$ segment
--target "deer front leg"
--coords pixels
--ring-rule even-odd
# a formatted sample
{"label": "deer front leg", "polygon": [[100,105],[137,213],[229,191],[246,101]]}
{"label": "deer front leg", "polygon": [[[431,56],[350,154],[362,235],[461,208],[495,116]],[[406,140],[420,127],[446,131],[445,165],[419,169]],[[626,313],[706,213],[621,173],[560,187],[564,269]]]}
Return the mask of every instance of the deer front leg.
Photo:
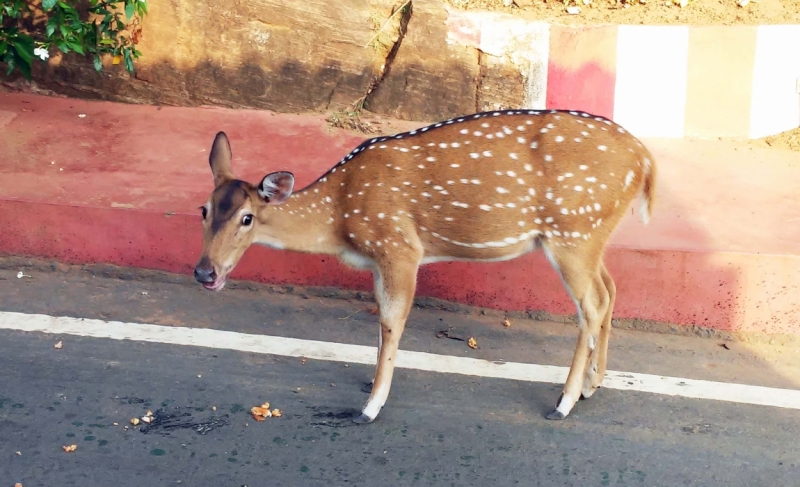
{"label": "deer front leg", "polygon": [[353,422],[361,424],[370,423],[375,419],[388,398],[399,344],[414,297],[418,264],[418,260],[413,262],[395,260],[389,265],[380,267],[375,273],[375,296],[379,306],[380,332],[378,359],[369,398],[360,415],[353,418]]}

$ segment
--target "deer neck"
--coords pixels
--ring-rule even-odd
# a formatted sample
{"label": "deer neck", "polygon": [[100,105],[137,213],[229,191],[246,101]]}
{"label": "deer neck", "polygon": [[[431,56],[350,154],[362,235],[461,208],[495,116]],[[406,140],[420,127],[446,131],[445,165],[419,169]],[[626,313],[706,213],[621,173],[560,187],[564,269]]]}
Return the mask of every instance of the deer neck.
{"label": "deer neck", "polygon": [[329,191],[327,185],[316,183],[293,194],[284,203],[276,205],[266,204],[259,213],[259,218],[262,223],[254,241],[260,244],[287,250],[307,253],[336,254],[344,244],[335,227],[338,200],[337,195]]}

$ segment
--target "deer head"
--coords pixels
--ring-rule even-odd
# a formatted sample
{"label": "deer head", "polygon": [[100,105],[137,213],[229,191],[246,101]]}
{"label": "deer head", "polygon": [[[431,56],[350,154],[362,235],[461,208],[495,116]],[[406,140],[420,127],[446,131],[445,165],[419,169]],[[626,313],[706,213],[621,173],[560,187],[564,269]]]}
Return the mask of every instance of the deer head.
{"label": "deer head", "polygon": [[228,138],[224,132],[219,132],[214,139],[209,159],[215,187],[205,205],[201,207],[203,222],[203,246],[201,256],[194,270],[194,276],[206,289],[218,291],[224,287],[227,277],[236,265],[248,247],[255,242],[280,247],[280,243],[271,238],[270,226],[270,213],[263,210],[271,205],[277,205],[286,201],[292,193],[295,178],[290,172],[277,172],[266,175],[258,186],[237,179],[232,175],[231,166],[232,153]]}

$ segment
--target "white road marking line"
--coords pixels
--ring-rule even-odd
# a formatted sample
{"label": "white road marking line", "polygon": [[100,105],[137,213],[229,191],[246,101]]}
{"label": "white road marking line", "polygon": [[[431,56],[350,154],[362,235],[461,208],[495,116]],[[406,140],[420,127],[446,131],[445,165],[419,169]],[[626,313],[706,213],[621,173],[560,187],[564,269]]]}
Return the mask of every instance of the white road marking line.
{"label": "white road marking line", "polygon": [[[262,335],[255,335],[209,329],[167,326],[9,312],[0,312],[0,329],[159,343],[241,351],[292,357],[303,357],[320,360],[374,365],[376,360],[375,347]],[[700,399],[706,399],[800,410],[800,390],[784,389],[616,371],[608,371],[602,386],[607,388]],[[486,360],[401,350],[398,354],[396,367],[435,372],[535,382],[562,384],[566,379],[568,371],[567,367],[510,362],[491,362]]]}

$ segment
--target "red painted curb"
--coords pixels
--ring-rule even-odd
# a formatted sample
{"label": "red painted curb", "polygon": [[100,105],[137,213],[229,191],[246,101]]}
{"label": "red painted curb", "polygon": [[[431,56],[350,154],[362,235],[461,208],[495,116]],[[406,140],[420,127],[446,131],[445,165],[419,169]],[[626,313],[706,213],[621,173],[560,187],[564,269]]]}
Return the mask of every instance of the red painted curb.
{"label": "red painted curb", "polygon": [[[0,252],[77,263],[101,262],[190,274],[201,247],[201,229],[198,208],[212,188],[206,153],[217,128],[231,127],[235,172],[253,182],[272,169],[293,169],[301,185],[312,181],[364,137],[329,130],[319,117],[266,115],[262,112],[131,106],[37,97],[0,95],[0,114],[14,112],[0,138]],[[660,168],[656,213],[650,226],[642,226],[633,216],[624,220],[604,258],[618,288],[615,317],[704,326],[718,330],[800,334],[800,307],[796,298],[800,285],[800,230],[786,223],[798,220],[793,202],[800,189],[796,155],[709,142],[649,141]],[[437,263],[421,268],[417,294],[485,307],[506,310],[541,310],[558,314],[574,314],[574,307],[554,271],[539,253],[498,263]],[[231,277],[268,283],[323,286],[370,290],[371,275],[345,268],[334,257],[300,254],[255,247],[249,250]],[[76,121],[78,113],[86,113],[93,125],[87,128]],[[112,123],[126,128],[108,133],[96,128]]]}

